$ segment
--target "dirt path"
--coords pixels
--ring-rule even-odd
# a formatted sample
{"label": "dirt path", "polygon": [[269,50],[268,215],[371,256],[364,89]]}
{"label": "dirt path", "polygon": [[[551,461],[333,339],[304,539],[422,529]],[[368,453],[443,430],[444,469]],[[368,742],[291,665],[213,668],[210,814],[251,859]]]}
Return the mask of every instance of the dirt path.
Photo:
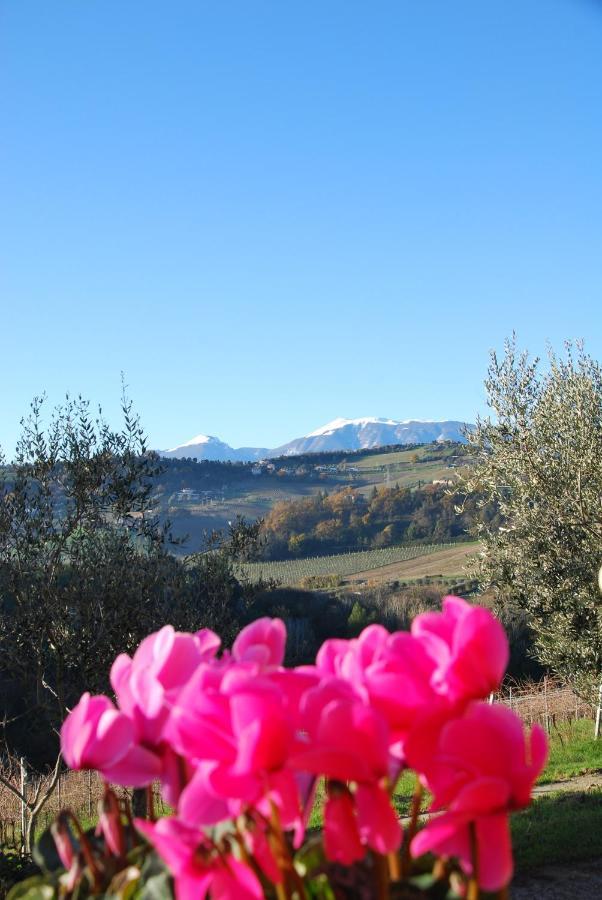
{"label": "dirt path", "polygon": [[577,862],[572,864],[548,865],[517,876],[512,885],[511,896],[512,900],[599,900],[602,896],[602,859],[589,862]]}
{"label": "dirt path", "polygon": [[[588,861],[578,861],[573,863],[553,864],[542,866],[517,875],[512,884],[511,896],[512,900],[597,900],[602,897],[602,859]],[[586,792],[591,789],[602,788],[602,772],[578,776],[567,780],[536,786],[533,791],[534,797],[556,792]]]}
{"label": "dirt path", "polygon": [[579,792],[583,792],[595,788],[602,788],[602,772],[597,772],[578,776],[562,781],[547,783],[549,784],[536,785],[533,790],[533,796],[540,796],[543,794],[562,791]]}

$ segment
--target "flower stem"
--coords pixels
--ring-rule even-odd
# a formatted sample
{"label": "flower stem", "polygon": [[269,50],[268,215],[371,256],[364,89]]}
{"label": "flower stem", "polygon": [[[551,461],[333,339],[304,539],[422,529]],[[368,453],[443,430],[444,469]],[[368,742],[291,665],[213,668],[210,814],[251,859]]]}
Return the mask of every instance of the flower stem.
{"label": "flower stem", "polygon": [[410,814],[410,820],[404,840],[401,864],[401,872],[403,877],[407,877],[411,864],[410,851],[410,847],[412,840],[416,833],[418,821],[423,794],[423,787],[417,776],[412,800]]}
{"label": "flower stem", "polygon": [[478,848],[476,825],[474,821],[469,823],[470,846],[472,869],[472,873],[468,883],[467,900],[479,900],[480,896],[479,883]]}
{"label": "flower stem", "polygon": [[387,857],[380,854],[374,853],[374,860],[377,888],[377,896],[378,900],[386,900],[389,896],[389,869],[387,859]]}
{"label": "flower stem", "polygon": [[387,855],[387,859],[389,871],[389,877],[392,882],[396,882],[401,880],[401,866],[400,857],[397,852],[391,852]]}
{"label": "flower stem", "polygon": [[154,807],[154,801],[153,786],[151,783],[147,788],[147,818],[153,823],[156,819]]}
{"label": "flower stem", "polygon": [[278,900],[290,900],[291,896],[288,883],[290,874],[294,867],[286,843],[282,827],[278,808],[274,801],[270,800],[271,815],[270,822],[270,828],[275,841],[275,856],[278,867],[282,873],[283,879],[281,883],[275,885],[276,892]]}
{"label": "flower stem", "polygon": [[93,880],[95,890],[100,889],[102,882],[98,864],[94,857],[93,851],[87,836],[84,831],[78,819],[71,810],[67,810],[66,815],[70,818],[74,825],[84,859],[91,873]]}

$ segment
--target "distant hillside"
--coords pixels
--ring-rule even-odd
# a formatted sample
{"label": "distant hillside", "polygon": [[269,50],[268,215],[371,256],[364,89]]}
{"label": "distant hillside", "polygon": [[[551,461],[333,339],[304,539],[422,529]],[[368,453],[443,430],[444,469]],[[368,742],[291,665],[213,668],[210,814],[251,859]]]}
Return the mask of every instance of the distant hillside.
{"label": "distant hillside", "polygon": [[182,444],[158,453],[168,458],[188,458],[203,460],[250,462],[262,459],[311,453],[360,450],[377,448],[392,445],[405,445],[449,441],[463,443],[465,430],[473,426],[455,419],[437,422],[413,420],[398,421],[390,419],[369,417],[357,419],[338,418],[306,435],[273,449],[248,447],[233,448],[216,437],[200,434]]}
{"label": "distant hillside", "polygon": [[278,502],[264,519],[262,531],[266,541],[262,548],[262,559],[279,560],[319,556],[349,551],[376,549],[417,542],[446,543],[467,540],[475,524],[486,514],[490,524],[499,524],[499,516],[495,510],[489,508],[484,512],[480,509],[477,496],[466,499],[461,514],[456,511],[457,498],[450,494],[446,485],[429,483],[422,487],[412,489],[398,485],[374,487],[369,494],[349,487],[300,499]]}
{"label": "distant hillside", "polygon": [[[223,528],[238,515],[243,515],[248,519],[265,518],[277,504],[316,496],[325,492],[329,494],[349,487],[368,498],[374,488],[401,486],[411,490],[435,483],[446,483],[455,477],[458,468],[465,463],[465,445],[439,442],[434,444],[390,447],[352,451],[328,451],[268,459],[262,462],[247,463],[171,458],[165,458],[165,471],[156,482],[155,493],[156,512],[162,517],[171,519],[176,536],[190,536],[179,552],[194,552],[200,548],[204,531]],[[371,542],[375,535],[365,535]]]}

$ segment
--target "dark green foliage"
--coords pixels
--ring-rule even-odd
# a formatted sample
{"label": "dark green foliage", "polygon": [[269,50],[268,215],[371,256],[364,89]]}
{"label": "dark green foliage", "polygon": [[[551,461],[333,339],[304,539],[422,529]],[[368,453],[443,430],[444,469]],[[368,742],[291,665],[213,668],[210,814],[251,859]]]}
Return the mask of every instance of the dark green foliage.
{"label": "dark green foliage", "polygon": [[183,631],[212,626],[227,643],[232,638],[245,607],[245,589],[233,575],[232,554],[249,557],[257,528],[238,521],[220,541],[215,536],[211,551],[184,563],[170,552],[169,523],[160,523],[154,512],[150,488],[161,469],[161,462],[147,451],[144,435],[128,400],[123,400],[123,429],[112,432],[101,418],[93,419],[85,400],[70,401],[54,412],[46,429],[42,425],[42,403],[35,400],[30,418],[24,422],[15,462],[0,486],[0,708],[6,722],[9,747],[38,764],[48,763],[56,747],[56,731],[67,710],[85,690],[107,692],[109,667],[118,653],[132,652],[146,635],[168,623]]}
{"label": "dark green foliage", "polygon": [[34,877],[38,872],[37,866],[32,862],[31,858],[21,856],[15,853],[8,851],[0,851],[0,897],[5,897],[10,888],[25,879]]}

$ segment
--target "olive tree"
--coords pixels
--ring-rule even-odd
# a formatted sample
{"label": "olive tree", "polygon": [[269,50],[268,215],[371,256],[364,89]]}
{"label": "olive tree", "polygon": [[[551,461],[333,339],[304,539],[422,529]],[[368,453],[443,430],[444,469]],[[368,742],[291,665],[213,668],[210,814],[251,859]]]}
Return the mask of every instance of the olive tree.
{"label": "olive tree", "polygon": [[107,676],[112,661],[119,652],[132,652],[145,635],[169,622],[179,629],[217,628],[227,639],[244,598],[233,568],[227,545],[187,562],[170,553],[169,523],[159,520],[153,495],[162,460],[148,450],[144,433],[128,399],[123,397],[123,425],[115,431],[99,415],[94,417],[86,400],[69,398],[44,421],[44,403],[34,400],[30,416],[24,420],[14,462],[0,468],[0,702],[12,748],[40,762],[48,761],[56,741],[56,730],[69,707],[84,690],[103,691],[109,689]]}
{"label": "olive tree", "polygon": [[562,358],[550,350],[546,366],[517,349],[515,337],[507,341],[503,357],[492,354],[485,384],[492,416],[478,419],[474,431],[467,435],[473,464],[464,471],[459,491],[465,495],[481,493],[480,505],[496,504],[504,520],[502,527],[493,527],[484,519],[477,527],[483,550],[475,563],[483,588],[495,588],[498,598],[528,612],[534,633],[536,651],[540,662],[591,691],[602,670],[602,604],[596,577],[602,561],[602,371],[598,363],[584,352],[583,345],[567,343]]}

